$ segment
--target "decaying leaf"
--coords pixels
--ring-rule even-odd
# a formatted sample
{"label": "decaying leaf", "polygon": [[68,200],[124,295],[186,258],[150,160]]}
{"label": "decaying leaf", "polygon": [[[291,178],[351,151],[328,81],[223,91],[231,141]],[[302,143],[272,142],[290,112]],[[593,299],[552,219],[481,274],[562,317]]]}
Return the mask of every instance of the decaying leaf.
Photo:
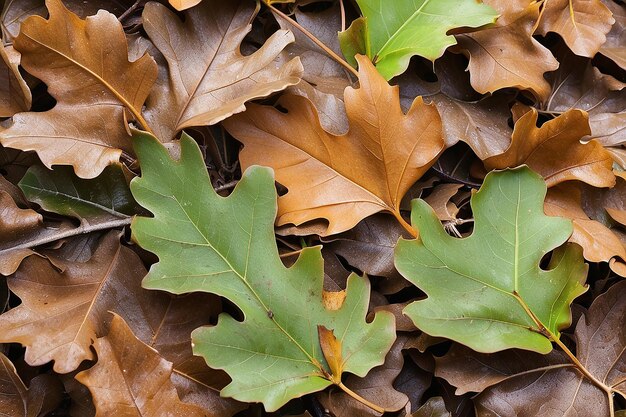
{"label": "decaying leaf", "polygon": [[15,114],[11,128],[0,132],[0,143],[5,146],[25,150],[34,150],[49,169],[55,164],[73,165],[78,176],[84,178],[92,178],[100,174],[106,166],[118,160],[123,151],[130,152],[131,148],[126,119],[130,117],[136,119],[146,129],[141,112],[141,108],[156,78],[157,70],[154,60],[146,55],[134,62],[128,62],[127,46],[123,29],[114,15],[103,10],[85,20],[79,18],[64,7],[60,0],[46,0],[50,16],[48,21],[36,15],[29,18],[21,25],[20,35],[15,39],[15,47],[22,55],[21,65],[30,73],[45,82],[51,95],[58,101],[52,110],[38,113],[32,112]]}
{"label": "decaying leaf", "polygon": [[538,24],[537,33],[545,35],[549,32],[556,32],[562,37],[570,49],[577,55],[592,58],[606,41],[606,36],[615,21],[610,10],[599,0],[549,0],[544,2],[542,13]]}
{"label": "decaying leaf", "polygon": [[417,411],[410,416],[413,417],[452,417],[452,414],[446,409],[445,402],[442,397],[432,397],[421,407]]}
{"label": "decaying leaf", "polygon": [[29,110],[31,105],[31,94],[30,90],[21,76],[18,69],[19,59],[19,54],[13,51],[11,56],[17,59],[12,61],[7,48],[0,45],[0,117],[8,117],[12,116],[16,113]]}
{"label": "decaying leaf", "polygon": [[136,338],[129,327],[120,316],[114,315],[107,335],[95,341],[94,347],[98,355],[98,362],[91,368],[76,375],[76,379],[90,389],[96,406],[96,416],[135,416],[158,417],[162,416],[183,417],[206,416],[201,409],[193,405],[181,402],[175,388],[170,379],[172,371],[172,364],[164,359],[155,351]]}
{"label": "decaying leaf", "polygon": [[470,0],[453,1],[441,0],[434,2],[427,0],[397,0],[393,2],[387,2],[380,0],[356,0],[364,17],[356,20],[346,32],[340,34],[340,39],[344,53],[348,61],[356,65],[355,54],[363,54],[368,56],[385,79],[389,79],[404,72],[407,68],[411,57],[417,54],[433,61],[440,57],[448,47],[456,43],[455,38],[447,33],[454,28],[470,27],[474,28],[494,22],[498,15],[490,6]]}
{"label": "decaying leaf", "polygon": [[510,146],[504,153],[489,158],[483,161],[485,166],[488,170],[519,166],[525,164],[542,176],[549,187],[570,180],[579,180],[597,187],[612,187],[615,183],[615,176],[612,171],[612,157],[598,142],[592,140],[584,144],[580,140],[591,133],[587,114],[580,110],[570,110],[554,119],[544,123],[541,127],[537,127],[538,112],[533,108],[516,121]]}
{"label": "decaying leaf", "polygon": [[145,134],[136,134],[135,147],[142,169],[142,176],[131,183],[131,189],[138,202],[153,213],[153,218],[136,218],[132,226],[133,238],[146,249],[160,257],[143,281],[143,287],[178,293],[197,291],[210,292],[227,298],[242,310],[245,319],[241,322],[223,313],[216,326],[201,328],[193,332],[194,353],[201,355],[212,368],[224,369],[233,381],[221,391],[222,395],[244,401],[262,402],[268,411],[276,410],[292,398],[320,390],[332,384],[331,372],[322,353],[318,335],[318,325],[335,332],[342,347],[342,370],[361,376],[382,362],[396,335],[391,314],[378,314],[369,325],[364,321],[370,284],[365,279],[352,275],[348,281],[345,300],[340,308],[332,311],[325,308],[322,295],[323,268],[319,248],[305,248],[293,267],[285,268],[279,258],[273,232],[273,223],[276,212],[276,196],[273,177],[268,169],[258,167],[248,169],[229,198],[219,197],[213,189],[200,152],[194,141],[184,134],[181,142],[180,162],[173,161],[156,139]]}
{"label": "decaying leaf", "polygon": [[447,235],[432,209],[422,200],[413,200],[412,222],[420,231],[420,239],[412,241],[401,239],[396,248],[396,266],[400,273],[428,295],[426,299],[412,303],[404,310],[419,329],[433,336],[443,336],[462,343],[480,352],[494,352],[515,347],[546,353],[552,350],[551,339],[559,338],[559,331],[571,323],[570,304],[576,297],[585,292],[586,266],[583,262],[580,248],[574,245],[566,246],[553,253],[548,270],[542,270],[539,264],[543,256],[566,241],[572,230],[571,223],[566,219],[544,216],[542,207],[547,187],[541,177],[526,167],[487,174],[480,191],[474,194],[471,201],[475,223],[472,235],[461,240]]}
{"label": "decaying leaf", "polygon": [[419,96],[405,115],[400,108],[397,87],[389,87],[366,57],[359,56],[360,89],[346,88],[345,100],[350,129],[345,136],[333,136],[321,128],[315,109],[308,100],[297,96],[282,96],[278,103],[287,110],[287,115],[269,106],[250,105],[249,111],[224,121],[224,127],[245,146],[239,157],[244,168],[254,164],[269,166],[275,170],[277,181],[287,187],[289,192],[279,198],[278,226],[290,223],[297,225],[320,218],[328,220],[328,226],[323,235],[336,234],[350,229],[367,216],[382,211],[388,211],[400,220],[400,202],[407,191],[432,164],[443,148],[440,117],[435,107],[426,105]]}
{"label": "decaying leaf", "polygon": [[550,88],[543,76],[545,72],[556,70],[559,65],[548,49],[532,38],[532,31],[539,14],[540,2],[530,3],[525,0],[510,1],[494,0],[485,0],[486,4],[491,5],[501,14],[494,27],[467,34],[457,35],[459,49],[469,57],[469,69],[472,88],[481,93],[489,93],[503,88],[512,87],[531,91],[541,102],[548,98]]}
{"label": "decaying leaf", "polygon": [[152,41],[167,60],[167,73],[162,73],[148,99],[145,113],[148,123],[155,134],[162,142],[167,142],[174,138],[177,132],[187,127],[211,125],[244,110],[246,101],[265,96],[299,82],[302,69],[299,59],[295,58],[280,66],[271,63],[285,46],[294,40],[292,32],[284,30],[276,31],[258,51],[248,56],[243,56],[239,50],[241,42],[251,28],[250,22],[255,14],[254,3],[245,1],[204,0],[201,4],[186,12],[184,22],[164,6],[155,2],[148,3],[143,14],[144,28]]}
{"label": "decaying leaf", "polygon": [[513,415],[528,417],[540,415],[548,417],[610,415],[609,407],[613,400],[609,401],[609,390],[624,397],[624,350],[626,339],[622,325],[626,317],[626,300],[623,296],[626,286],[626,282],[620,281],[596,299],[585,316],[578,321],[575,333],[578,359],[596,380],[597,386],[574,367],[561,352],[555,351],[545,357],[534,353],[511,350],[489,355],[477,353],[461,347],[456,347],[437,361],[436,374],[458,387],[457,393],[469,391],[482,392],[474,399],[479,415]]}

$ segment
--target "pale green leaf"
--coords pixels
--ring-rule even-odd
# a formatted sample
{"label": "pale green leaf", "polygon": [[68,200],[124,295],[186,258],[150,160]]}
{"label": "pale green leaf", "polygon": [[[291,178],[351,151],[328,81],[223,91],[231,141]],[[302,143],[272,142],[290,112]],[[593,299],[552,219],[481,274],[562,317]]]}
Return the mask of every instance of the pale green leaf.
{"label": "pale green leaf", "polygon": [[563,246],[553,253],[547,271],[540,268],[543,256],[565,242],[573,231],[571,221],[562,218],[546,216],[542,210],[547,187],[540,176],[524,166],[516,169],[490,173],[486,178],[481,190],[473,195],[471,202],[475,220],[474,230],[471,236],[460,240],[447,234],[431,208],[422,200],[413,201],[412,222],[421,235],[418,240],[400,240],[396,248],[395,263],[400,273],[427,294],[428,298],[410,304],[404,311],[422,331],[433,336],[442,336],[464,344],[479,352],[493,352],[510,348],[520,348],[548,354],[552,348],[550,338],[558,338],[560,329],[568,327],[571,321],[570,305],[574,298],[585,292],[584,284],[587,268],[583,261],[581,248],[576,245]]}
{"label": "pale green leaf", "polygon": [[498,13],[488,5],[478,3],[476,0],[396,0],[392,1],[376,0],[356,0],[364,18],[356,20],[340,37],[341,48],[348,61],[355,65],[354,57],[355,53],[364,54],[371,58],[378,70],[387,80],[404,72],[408,66],[410,58],[416,54],[433,61],[443,55],[445,49],[457,43],[454,36],[446,34],[452,29],[464,27],[477,27],[495,22]]}
{"label": "pale green leaf", "polygon": [[305,249],[292,267],[286,268],[279,258],[273,226],[277,208],[273,174],[269,168],[250,167],[231,195],[225,199],[214,192],[198,146],[185,134],[181,140],[181,159],[177,162],[172,160],[163,146],[150,135],[136,133],[134,141],[143,176],[132,181],[131,190],[138,202],[153,213],[153,218],[136,218],[132,225],[133,239],[160,258],[143,281],[144,288],[163,290],[178,294],[195,291],[210,292],[227,298],[241,309],[245,318],[241,323],[225,313],[221,315],[216,326],[197,329],[193,334],[194,353],[203,356],[210,367],[226,370],[233,381],[222,390],[222,395],[249,402],[262,402],[268,411],[276,410],[293,398],[331,386],[331,373],[320,347],[317,325],[333,330],[342,345],[343,370],[363,377],[373,367],[381,364],[395,337],[395,327],[392,315],[378,313],[370,324],[365,321],[369,295],[369,281],[354,275],[349,278],[345,301],[338,310],[327,310],[323,301],[323,262],[319,247]]}

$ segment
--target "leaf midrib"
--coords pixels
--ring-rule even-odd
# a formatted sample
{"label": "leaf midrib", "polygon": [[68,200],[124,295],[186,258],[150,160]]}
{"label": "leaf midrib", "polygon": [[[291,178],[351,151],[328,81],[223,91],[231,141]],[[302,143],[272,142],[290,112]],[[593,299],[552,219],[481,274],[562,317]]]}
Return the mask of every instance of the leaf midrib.
{"label": "leaf midrib", "polygon": [[410,23],[420,15],[422,14],[422,10],[431,0],[425,0],[419,8],[399,27],[389,38],[376,54],[377,62],[380,58],[380,57],[384,55],[385,48],[394,40],[399,36],[398,34],[402,32]]}

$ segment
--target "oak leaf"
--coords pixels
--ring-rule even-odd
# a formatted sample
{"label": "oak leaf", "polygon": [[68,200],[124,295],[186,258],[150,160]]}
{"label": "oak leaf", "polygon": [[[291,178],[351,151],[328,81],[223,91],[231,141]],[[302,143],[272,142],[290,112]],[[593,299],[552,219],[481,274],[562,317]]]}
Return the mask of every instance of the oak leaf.
{"label": "oak leaf", "polygon": [[359,56],[360,89],[347,88],[345,94],[345,100],[350,129],[344,136],[334,136],[321,128],[314,106],[307,100],[297,96],[282,96],[278,103],[287,110],[287,115],[269,106],[251,105],[248,111],[224,121],[224,127],[244,145],[239,157],[244,168],[254,164],[269,166],[275,170],[277,181],[290,190],[279,198],[278,226],[290,223],[297,225],[321,218],[328,220],[328,226],[322,235],[336,234],[350,229],[367,216],[382,211],[390,212],[401,221],[400,202],[407,191],[431,166],[444,147],[441,120],[434,105],[426,105],[419,96],[405,115],[400,108],[398,88],[389,86],[365,56]]}
{"label": "oak leaf", "polygon": [[549,0],[544,2],[536,32],[544,36],[549,32],[555,32],[560,35],[571,50],[577,55],[592,58],[606,41],[606,36],[615,21],[610,10],[599,0]]}
{"label": "oak leaf", "polygon": [[492,93],[502,88],[513,87],[525,90],[530,90],[540,101],[544,101],[549,95],[549,85],[543,77],[544,72],[556,70],[560,66],[549,50],[532,38],[533,27],[539,15],[540,2],[535,2],[522,8],[510,7],[521,3],[517,0],[508,6],[506,1],[488,0],[484,2],[491,5],[502,14],[494,26],[473,33],[457,35],[458,49],[469,57],[469,67],[471,86],[480,93]]}
{"label": "oak leaf", "polygon": [[130,328],[119,315],[114,314],[108,334],[96,340],[94,345],[99,361],[91,368],[76,375],[76,379],[88,387],[92,394],[96,408],[96,416],[135,416],[158,417],[162,416],[183,417],[199,417],[207,415],[198,407],[181,401],[171,380],[172,364],[164,359],[155,351],[138,340]]}
{"label": "oak leaf", "polygon": [[598,142],[592,140],[584,144],[579,141],[590,133],[587,113],[578,109],[570,110],[538,127],[536,126],[538,115],[537,110],[533,108],[518,119],[515,124],[510,146],[503,154],[493,156],[483,161],[487,170],[499,169],[526,164],[543,177],[549,187],[570,180],[579,180],[597,187],[612,187],[615,183],[615,176],[612,171],[612,157]]}
{"label": "oak leaf", "polygon": [[15,51],[10,52],[8,48],[0,46],[0,117],[9,117],[21,111],[26,111],[30,109],[31,103],[31,92],[18,70],[19,56]]}
{"label": "oak leaf", "polygon": [[128,62],[127,45],[123,29],[114,15],[103,10],[85,20],[79,18],[64,7],[60,0],[46,0],[50,16],[47,21],[39,16],[32,16],[22,23],[20,34],[15,40],[14,48],[22,54],[21,65],[30,73],[45,82],[51,95],[57,100],[56,106],[50,111],[21,113],[15,114],[11,127],[0,133],[0,143],[13,148],[36,151],[43,163],[49,168],[56,164],[73,165],[78,176],[84,178],[94,178],[108,165],[118,160],[123,151],[131,152],[127,121],[129,115],[146,128],[141,112],[141,108],[156,78],[157,70],[154,60],[146,55],[134,62]]}
{"label": "oak leaf", "polygon": [[457,394],[468,391],[481,392],[474,400],[479,415],[514,415],[525,417],[541,415],[546,417],[611,415],[613,399],[613,393],[625,396],[624,371],[625,366],[623,353],[626,343],[623,324],[626,319],[626,298],[622,296],[626,290],[626,282],[620,281],[603,294],[596,298],[587,313],[579,319],[575,332],[577,359],[597,381],[601,387],[591,382],[558,350],[546,356],[513,350],[487,355],[474,352],[459,346],[455,347],[446,355],[437,359],[436,374],[458,387]]}
{"label": "oak leaf", "polygon": [[278,67],[272,62],[285,46],[294,40],[293,34],[285,30],[276,31],[259,50],[248,56],[243,56],[239,50],[241,42],[251,29],[250,22],[255,14],[254,3],[245,1],[206,0],[186,13],[184,22],[164,6],[154,2],[148,3],[143,13],[143,26],[152,41],[167,60],[167,70],[162,68],[157,82],[146,103],[145,116],[151,129],[162,142],[169,142],[177,132],[187,127],[211,125],[244,110],[246,101],[265,96],[299,82],[302,69],[299,58],[295,58]]}
{"label": "oak leaf", "polygon": [[602,0],[603,4],[611,10],[615,22],[612,27],[610,32],[606,35],[607,41],[600,47],[600,53],[612,60],[623,69],[626,70],[626,10],[622,5],[611,0]]}
{"label": "oak leaf", "polygon": [[395,337],[393,316],[379,312],[370,324],[365,322],[369,291],[369,281],[354,275],[349,278],[343,303],[337,310],[327,310],[323,300],[323,273],[320,247],[304,249],[293,266],[287,269],[281,261],[275,241],[273,226],[276,210],[276,194],[270,169],[259,167],[249,168],[230,196],[224,199],[214,192],[199,147],[189,136],[182,135],[180,161],[173,161],[156,139],[146,134],[136,134],[135,147],[142,169],[142,176],[131,181],[131,189],[137,201],[153,213],[153,218],[137,217],[131,226],[134,240],[159,257],[143,281],[144,288],[165,290],[177,294],[195,291],[209,292],[225,297],[241,309],[244,319],[240,322],[226,314],[220,314],[217,326],[197,328],[192,335],[195,354],[203,356],[210,367],[225,370],[233,380],[221,391],[221,395],[244,401],[262,402],[268,411],[276,410],[291,399],[339,383],[341,376],[333,376],[321,350],[317,326],[323,326],[335,333],[342,348],[341,370],[363,377],[372,367],[381,364]]}
{"label": "oak leaf", "polygon": [[398,271],[406,278],[427,294],[428,298],[410,304],[404,311],[422,331],[432,336],[446,337],[464,344],[479,352],[494,352],[515,347],[545,353],[552,351],[552,341],[559,339],[559,331],[569,326],[571,320],[570,305],[574,299],[586,291],[585,283],[587,268],[583,261],[580,248],[575,245],[568,245],[553,253],[548,270],[540,269],[540,262],[544,255],[564,243],[572,232],[571,222],[565,219],[545,216],[543,212],[543,201],[547,188],[540,176],[525,166],[516,169],[489,173],[480,190],[472,196],[471,204],[476,225],[470,237],[460,239],[449,236],[430,207],[422,200],[414,200],[411,220],[420,232],[419,239],[410,241],[401,239],[396,247],[395,260]]}

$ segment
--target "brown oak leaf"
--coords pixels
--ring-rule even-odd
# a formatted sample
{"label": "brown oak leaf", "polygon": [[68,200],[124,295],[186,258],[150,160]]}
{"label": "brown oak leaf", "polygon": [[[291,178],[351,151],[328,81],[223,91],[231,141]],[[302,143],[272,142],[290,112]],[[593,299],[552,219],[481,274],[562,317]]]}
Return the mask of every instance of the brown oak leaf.
{"label": "brown oak leaf", "polygon": [[390,87],[365,57],[358,57],[360,89],[346,88],[345,101],[350,128],[345,135],[335,136],[322,129],[314,106],[304,97],[289,95],[281,97],[278,104],[287,110],[286,114],[272,107],[253,105],[245,113],[229,118],[223,124],[233,136],[244,144],[240,157],[243,168],[256,164],[273,167],[277,181],[287,187],[289,191],[279,198],[277,225],[292,223],[296,225],[322,218],[328,220],[328,226],[322,235],[336,234],[350,229],[367,216],[382,211],[391,212],[401,223],[400,203],[405,193],[431,166],[444,147],[440,117],[434,105],[426,105],[420,97],[416,98],[408,112],[404,114],[401,109],[397,87]]}
{"label": "brown oak leaf", "polygon": [[515,1],[488,0],[484,2],[495,8],[501,15],[494,26],[469,34],[457,35],[458,47],[469,59],[470,82],[473,88],[480,93],[486,93],[509,87],[530,90],[540,101],[544,101],[550,93],[549,83],[542,77],[545,72],[557,70],[559,64],[550,51],[532,37],[533,27],[539,15],[540,2],[531,3]]}
{"label": "brown oak leaf", "polygon": [[505,152],[499,155],[493,156],[483,161],[487,170],[507,168],[525,164],[544,177],[548,187],[570,180],[579,180],[597,187],[612,187],[615,183],[615,176],[612,171],[612,157],[598,142],[592,140],[584,144],[579,141],[590,133],[587,113],[578,109],[570,110],[537,128],[538,111],[533,108],[517,120],[514,127],[511,144]]}
{"label": "brown oak leaf", "polygon": [[610,10],[599,0],[545,0],[536,32],[544,36],[549,32],[554,32],[559,34],[574,53],[578,55],[592,58],[606,41],[606,36],[615,21]]}
{"label": "brown oak leaf", "polygon": [[242,41],[251,29],[251,21],[255,14],[254,3],[245,1],[204,0],[201,4],[186,12],[184,22],[163,5],[153,2],[147,4],[143,13],[144,28],[152,41],[167,61],[167,69],[161,68],[158,81],[148,99],[145,112],[146,120],[157,137],[164,142],[170,141],[178,131],[188,127],[211,125],[245,109],[245,102],[265,96],[299,82],[302,68],[299,58],[294,58],[281,66],[274,65],[273,60],[294,38],[290,31],[282,30],[275,32],[259,50],[248,56],[242,55],[239,49]]}
{"label": "brown oak leaf", "polygon": [[88,387],[92,394],[96,409],[96,416],[134,416],[157,417],[165,416],[178,417],[199,417],[207,415],[199,407],[181,401],[171,380],[172,363],[164,359],[154,350],[137,339],[130,328],[120,316],[114,314],[108,335],[95,341],[94,346],[98,356],[98,362],[91,368],[76,375],[77,380]]}
{"label": "brown oak leaf", "polygon": [[600,53],[605,56],[614,61],[617,65],[626,70],[626,8],[623,6],[612,0],[602,0],[603,4],[612,11],[615,22],[606,37],[607,39],[600,49]]}
{"label": "brown oak leaf", "polygon": [[157,68],[153,59],[146,55],[133,62],[128,61],[127,44],[122,26],[114,15],[103,10],[84,20],[72,13],[58,0],[46,0],[50,16],[48,20],[38,16],[32,16],[22,23],[20,34],[15,40],[14,48],[22,54],[21,65],[30,73],[46,83],[50,94],[57,100],[56,106],[50,111],[19,113],[14,116],[12,126],[0,134],[0,144],[22,150],[35,150],[48,169],[57,164],[74,166],[77,175],[83,178],[94,178],[108,165],[119,160],[123,151],[132,153],[126,119],[130,116],[146,127],[140,110],[156,78]]}
{"label": "brown oak leaf", "polygon": [[18,70],[19,58],[19,54],[10,48],[0,46],[0,117],[9,117],[20,111],[26,111],[30,109],[31,103],[31,92]]}

